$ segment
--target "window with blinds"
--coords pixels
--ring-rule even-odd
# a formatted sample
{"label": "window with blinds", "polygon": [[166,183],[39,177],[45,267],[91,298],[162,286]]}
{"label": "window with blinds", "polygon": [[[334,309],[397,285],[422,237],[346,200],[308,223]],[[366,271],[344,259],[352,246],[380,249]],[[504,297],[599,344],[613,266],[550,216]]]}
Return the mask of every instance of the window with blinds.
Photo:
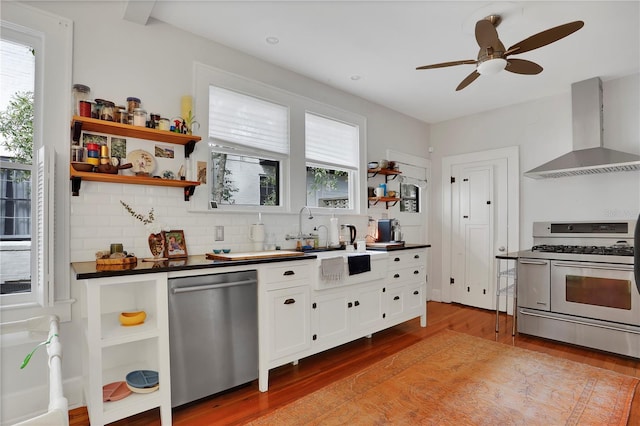
{"label": "window with blinds", "polygon": [[307,205],[315,207],[354,209],[354,183],[357,179],[359,160],[359,126],[307,112],[305,116],[305,145],[307,193]]}
{"label": "window with blinds", "polygon": [[281,186],[281,174],[282,164],[289,154],[289,108],[279,104],[212,85],[209,89],[209,127],[208,132],[211,149],[211,171],[212,181],[209,207],[214,208],[224,205],[249,206],[280,206],[282,202]]}

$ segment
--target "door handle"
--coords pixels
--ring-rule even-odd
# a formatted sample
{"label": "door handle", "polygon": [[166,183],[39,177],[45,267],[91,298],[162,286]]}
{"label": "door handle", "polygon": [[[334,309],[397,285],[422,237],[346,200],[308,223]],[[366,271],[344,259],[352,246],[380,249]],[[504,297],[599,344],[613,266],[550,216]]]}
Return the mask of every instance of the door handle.
{"label": "door handle", "polygon": [[291,298],[287,299],[284,302],[285,305],[293,304],[295,303],[295,299]]}
{"label": "door handle", "polygon": [[284,276],[288,276],[295,275],[295,272],[291,270],[288,270],[283,273]]}

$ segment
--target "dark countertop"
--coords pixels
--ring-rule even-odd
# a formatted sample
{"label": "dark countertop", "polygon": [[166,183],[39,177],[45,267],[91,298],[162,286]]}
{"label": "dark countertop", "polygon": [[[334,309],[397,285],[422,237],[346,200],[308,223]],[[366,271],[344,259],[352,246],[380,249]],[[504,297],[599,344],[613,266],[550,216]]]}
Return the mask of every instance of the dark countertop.
{"label": "dark countertop", "polygon": [[404,246],[400,246],[378,247],[373,247],[369,246],[368,245],[367,250],[376,251],[389,251],[387,252],[395,251],[415,249],[424,248],[430,248],[432,244],[406,244]]}
{"label": "dark countertop", "polygon": [[519,258],[519,253],[521,252],[508,252],[510,253],[506,253],[500,254],[495,256],[496,259],[503,259],[514,260]]}
{"label": "dark countertop", "polygon": [[76,275],[76,279],[89,279],[152,273],[215,268],[280,262],[305,260],[318,258],[315,254],[305,254],[304,256],[290,257],[279,257],[260,259],[224,261],[212,260],[207,259],[205,255],[194,255],[181,259],[173,259],[157,262],[146,262],[139,258],[136,264],[121,266],[106,266],[98,268],[95,261],[77,262],[70,263]]}
{"label": "dark countertop", "polygon": [[[318,258],[314,252],[306,253],[302,256],[292,257],[279,257],[260,259],[224,261],[212,260],[207,259],[205,255],[194,255],[181,259],[173,259],[157,262],[146,262],[139,258],[136,264],[121,266],[101,266],[99,269],[95,261],[77,262],[70,263],[76,275],[76,279],[90,279],[151,273],[205,269],[209,269],[233,266],[254,265],[258,264],[305,260]],[[405,246],[387,247],[367,247],[367,250],[388,252],[432,247],[430,244],[406,244]]]}

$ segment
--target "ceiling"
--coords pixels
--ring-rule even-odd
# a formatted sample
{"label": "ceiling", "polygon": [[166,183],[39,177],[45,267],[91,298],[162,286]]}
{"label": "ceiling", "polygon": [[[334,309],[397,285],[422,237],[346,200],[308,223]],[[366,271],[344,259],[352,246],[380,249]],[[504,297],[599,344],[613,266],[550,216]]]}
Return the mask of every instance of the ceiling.
{"label": "ceiling", "polygon": [[[571,83],[598,76],[605,81],[640,72],[640,1],[529,1],[525,2],[443,1],[158,1],[151,3],[150,16],[192,33],[196,34],[428,123],[434,123],[570,91]],[[476,59],[479,50],[474,34],[476,21],[492,14],[501,14],[502,21],[497,29],[501,41],[508,47],[534,34],[571,21],[582,20],[586,25],[575,33],[550,45],[512,57],[536,62],[545,69],[538,75],[519,75],[504,71],[494,76],[482,76],[461,92],[454,89],[474,69],[475,65],[462,65],[445,68],[416,71],[416,66],[466,59]],[[268,44],[267,37],[277,37],[278,44]]]}

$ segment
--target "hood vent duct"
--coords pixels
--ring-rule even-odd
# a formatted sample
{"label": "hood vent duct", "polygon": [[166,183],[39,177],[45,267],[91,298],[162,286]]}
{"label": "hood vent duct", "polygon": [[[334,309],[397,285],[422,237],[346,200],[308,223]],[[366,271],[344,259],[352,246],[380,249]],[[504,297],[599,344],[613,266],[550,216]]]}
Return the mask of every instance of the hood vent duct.
{"label": "hood vent duct", "polygon": [[640,170],[640,155],[633,154],[614,150],[603,147],[603,120],[602,83],[599,77],[572,84],[573,151],[557,158],[527,172],[523,175],[532,178],[539,179],[625,171],[635,171]]}

